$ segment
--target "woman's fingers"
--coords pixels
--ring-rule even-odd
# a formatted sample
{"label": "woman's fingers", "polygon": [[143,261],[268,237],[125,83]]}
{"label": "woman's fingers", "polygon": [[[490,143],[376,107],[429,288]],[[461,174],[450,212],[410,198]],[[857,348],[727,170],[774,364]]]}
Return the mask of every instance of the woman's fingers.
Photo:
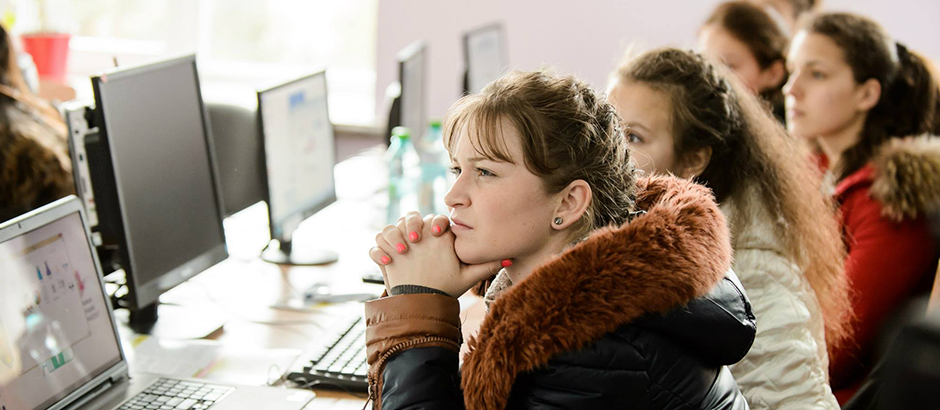
{"label": "woman's fingers", "polygon": [[384,251],[379,247],[377,246],[370,249],[369,256],[373,261],[375,263],[381,267],[384,274],[384,266],[389,264],[392,260],[390,256]]}
{"label": "woman's fingers", "polygon": [[433,236],[439,236],[448,230],[450,226],[450,222],[449,218],[445,215],[434,215],[431,219],[429,224],[430,226],[430,231]]}
{"label": "woman's fingers", "polygon": [[401,230],[398,227],[391,225],[386,226],[381,234],[382,238],[391,246],[391,250],[384,248],[382,249],[390,252],[388,253],[394,252],[398,254],[402,254],[409,250]]}
{"label": "woman's fingers", "polygon": [[406,214],[403,221],[399,226],[399,228],[408,239],[412,243],[420,242],[424,225],[424,221],[418,212],[410,212]]}
{"label": "woman's fingers", "polygon": [[398,254],[395,247],[386,240],[382,231],[375,236],[376,247],[383,252],[385,256],[389,257],[391,259],[392,255]]}

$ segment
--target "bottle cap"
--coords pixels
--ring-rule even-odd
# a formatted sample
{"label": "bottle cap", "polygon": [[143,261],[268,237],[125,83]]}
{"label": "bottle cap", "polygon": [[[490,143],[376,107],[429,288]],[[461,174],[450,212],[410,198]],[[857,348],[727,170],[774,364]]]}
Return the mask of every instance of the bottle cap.
{"label": "bottle cap", "polygon": [[392,138],[399,137],[397,138],[404,139],[409,139],[410,137],[410,130],[406,127],[401,126],[397,126],[392,129]]}

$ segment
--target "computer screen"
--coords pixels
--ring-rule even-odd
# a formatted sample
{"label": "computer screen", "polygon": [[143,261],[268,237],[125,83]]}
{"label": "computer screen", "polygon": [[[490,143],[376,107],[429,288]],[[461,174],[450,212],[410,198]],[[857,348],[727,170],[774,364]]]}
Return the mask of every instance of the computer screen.
{"label": "computer screen", "polygon": [[424,132],[427,125],[426,115],[427,47],[423,42],[418,41],[411,44],[402,50],[397,57],[399,64],[399,81],[401,85],[401,106],[401,125],[409,129],[413,137],[420,137]]}
{"label": "computer screen", "polygon": [[[291,253],[290,245],[294,231],[302,221],[336,200],[333,169],[336,155],[333,127],[329,117],[326,76],[324,71],[319,71],[258,92],[258,108],[263,142],[267,187],[267,198],[272,239],[278,240],[280,248],[286,255]],[[278,263],[293,263],[285,260]]]}
{"label": "computer screen", "polygon": [[79,201],[71,196],[0,226],[0,350],[0,409],[45,409],[78,389],[85,383],[122,362],[122,355],[95,261],[87,230],[80,215]]}
{"label": "computer screen", "polygon": [[502,24],[495,23],[466,33],[463,42],[465,65],[466,69],[465,88],[465,93],[479,93],[486,85],[502,76],[508,68],[508,62]]}
{"label": "computer screen", "polygon": [[190,55],[133,68],[108,72],[92,79],[96,103],[96,114],[100,137],[108,151],[109,169],[113,175],[113,187],[105,196],[98,193],[109,186],[94,181],[95,196],[99,206],[99,220],[104,221],[105,201],[113,203],[110,223],[120,225],[120,253],[128,284],[131,309],[142,309],[155,303],[159,295],[227,257],[222,223],[223,209],[210,130],[199,87],[195,56]]}

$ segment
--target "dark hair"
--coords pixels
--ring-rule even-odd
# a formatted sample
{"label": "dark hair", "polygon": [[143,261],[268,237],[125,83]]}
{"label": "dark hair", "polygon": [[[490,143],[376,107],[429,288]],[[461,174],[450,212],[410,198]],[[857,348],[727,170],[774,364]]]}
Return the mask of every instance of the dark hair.
{"label": "dark hair", "polygon": [[[720,4],[706,21],[702,28],[712,25],[718,26],[746,45],[762,70],[766,69],[777,62],[781,62],[785,68],[785,54],[789,39],[782,29],[763,9],[745,1],[731,1]],[[778,84],[765,90],[758,90],[762,98],[771,104],[775,114],[782,114],[784,102],[784,97],[782,89],[787,77],[786,70]]]}
{"label": "dark hair", "polygon": [[16,54],[11,37],[7,31],[0,25],[0,83],[12,88],[21,93],[30,93],[17,63]]}
{"label": "dark hair", "polygon": [[71,171],[71,162],[68,156],[65,125],[54,108],[31,93],[22,77],[16,61],[14,48],[9,33],[0,26],[0,93],[0,221],[8,219],[67,195],[76,193]]}
{"label": "dark hair", "polygon": [[[798,264],[815,292],[825,318],[827,338],[831,348],[845,339],[850,304],[844,273],[844,248],[832,201],[821,189],[821,175],[801,161],[811,157],[806,143],[790,136],[776,120],[768,115],[756,97],[740,89],[739,85],[726,79],[732,75],[721,66],[713,65],[694,52],[668,48],[650,51],[630,60],[618,69],[619,81],[641,83],[663,92],[670,98],[672,130],[675,156],[681,161],[694,151],[710,147],[712,155],[708,164],[697,180],[713,189],[719,202],[743,197],[752,189],[768,214],[776,217],[774,230],[790,257]],[[729,222],[734,226],[746,226],[749,215],[742,211]]]}
{"label": "dark hair", "polygon": [[65,124],[56,108],[47,102],[36,96],[28,87],[17,64],[16,52],[10,34],[0,24],[0,107],[13,105],[17,109],[24,111],[36,121],[40,122],[59,138],[64,145],[67,131]]}
{"label": "dark hair", "polygon": [[573,239],[581,239],[597,228],[626,223],[635,204],[635,167],[631,159],[619,115],[604,96],[596,94],[588,85],[571,76],[554,76],[544,71],[524,72],[514,71],[487,85],[480,93],[462,97],[447,112],[444,127],[444,143],[452,154],[459,131],[466,130],[472,122],[474,135],[468,139],[478,153],[492,160],[514,162],[508,152],[499,121],[508,120],[521,135],[525,167],[541,179],[548,193],[558,193],[574,180],[585,180],[592,190],[592,200],[585,215],[574,227]]}
{"label": "dark hair", "polygon": [[839,169],[834,171],[839,181],[861,168],[870,161],[876,149],[889,139],[925,133],[936,129],[938,96],[937,84],[923,60],[904,46],[894,41],[879,24],[865,17],[849,13],[828,13],[814,16],[801,25],[803,30],[828,37],[843,51],[844,59],[851,69],[856,82],[860,84],[871,79],[877,80],[881,86],[881,97],[875,106],[868,112],[859,141],[843,153]]}
{"label": "dark hair", "polygon": [[909,52],[921,59],[937,86],[935,89],[935,97],[936,103],[934,109],[933,123],[931,128],[927,133],[934,135],[940,135],[940,67],[938,67],[937,63],[931,59],[918,52],[909,50]]}

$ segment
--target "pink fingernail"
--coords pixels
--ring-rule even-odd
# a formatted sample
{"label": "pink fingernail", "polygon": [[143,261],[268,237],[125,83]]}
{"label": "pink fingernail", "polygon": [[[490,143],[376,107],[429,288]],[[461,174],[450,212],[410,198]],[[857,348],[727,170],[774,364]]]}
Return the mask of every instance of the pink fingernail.
{"label": "pink fingernail", "polygon": [[390,263],[391,259],[387,256],[385,256],[383,255],[380,259],[380,260],[382,264],[386,264]]}
{"label": "pink fingernail", "polygon": [[436,226],[436,225],[432,227],[432,229],[433,233],[438,234],[442,233],[441,232],[441,230],[440,226]]}
{"label": "pink fingernail", "polygon": [[412,241],[417,241],[419,237],[418,233],[416,232],[411,232],[409,235],[409,239]]}
{"label": "pink fingernail", "polygon": [[396,251],[397,249],[398,253],[404,253],[406,249],[406,246],[402,243],[398,243],[396,246]]}
{"label": "pink fingernail", "polygon": [[503,268],[510,267],[513,263],[512,261],[508,259],[505,259],[501,261],[501,265]]}

